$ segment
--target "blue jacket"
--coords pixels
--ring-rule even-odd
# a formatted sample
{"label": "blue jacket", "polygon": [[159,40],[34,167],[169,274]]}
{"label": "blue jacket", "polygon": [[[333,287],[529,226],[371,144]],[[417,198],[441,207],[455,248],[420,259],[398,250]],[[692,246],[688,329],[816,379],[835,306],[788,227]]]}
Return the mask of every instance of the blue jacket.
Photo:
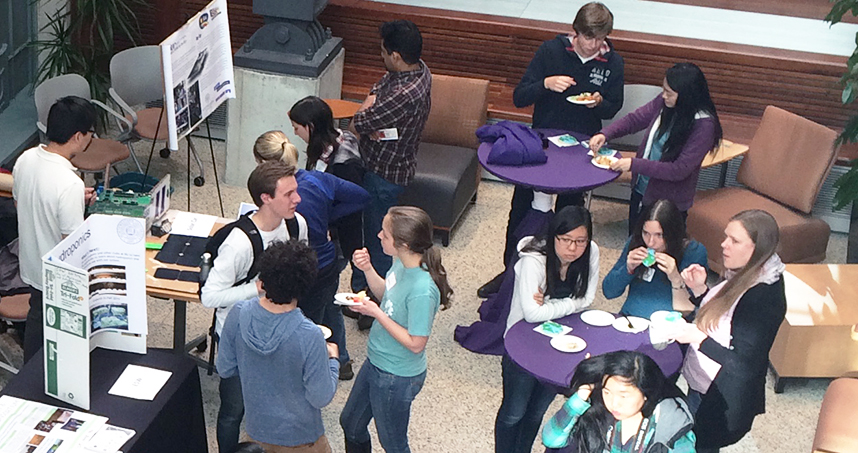
{"label": "blue jacket", "polygon": [[335,245],[330,241],[328,233],[330,224],[342,217],[362,210],[369,201],[370,197],[367,191],[355,184],[332,175],[314,170],[298,170],[296,177],[301,202],[297,205],[297,211],[307,220],[309,245],[316,251],[318,260],[318,268],[321,269],[333,263],[336,258],[336,252]]}
{"label": "blue jacket", "polygon": [[255,440],[276,445],[295,446],[316,441],[325,432],[320,409],[330,403],[335,393],[338,380],[339,362],[333,358],[329,358],[321,330],[298,309],[280,314],[271,313],[260,305],[258,297],[238,303],[230,312],[220,336],[216,365],[219,375],[224,378],[240,375],[246,415],[245,420],[247,434]]}
{"label": "blue jacket", "polygon": [[[646,282],[634,274],[629,274],[626,265],[629,249],[629,241],[627,240],[620,257],[611,270],[605,277],[602,285],[603,293],[607,299],[613,299],[622,295],[628,286],[628,296],[621,310],[622,313],[649,319],[653,312],[660,310],[673,311],[671,285],[665,274],[656,268],[652,281]],[[707,255],[705,247],[699,242],[691,240],[686,247],[682,260],[677,266],[680,271],[695,263],[707,268]]]}

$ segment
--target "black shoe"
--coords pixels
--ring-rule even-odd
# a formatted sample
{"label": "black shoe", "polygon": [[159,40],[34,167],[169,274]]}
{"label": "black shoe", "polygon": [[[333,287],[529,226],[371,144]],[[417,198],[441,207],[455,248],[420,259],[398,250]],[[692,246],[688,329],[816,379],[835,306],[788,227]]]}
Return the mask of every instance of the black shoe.
{"label": "black shoe", "polygon": [[352,310],[347,306],[342,306],[341,309],[343,316],[354,319],[359,319],[360,315],[360,314]]}
{"label": "black shoe", "polygon": [[491,280],[480,287],[477,292],[479,298],[487,298],[499,291],[503,280],[504,273],[502,272],[496,276]]}
{"label": "black shoe", "polygon": [[357,320],[359,330],[362,331],[367,330],[371,328],[374,320],[372,316],[359,315],[358,322]]}
{"label": "black shoe", "polygon": [[339,368],[339,380],[347,381],[354,378],[353,366],[352,368],[353,361],[349,360]]}

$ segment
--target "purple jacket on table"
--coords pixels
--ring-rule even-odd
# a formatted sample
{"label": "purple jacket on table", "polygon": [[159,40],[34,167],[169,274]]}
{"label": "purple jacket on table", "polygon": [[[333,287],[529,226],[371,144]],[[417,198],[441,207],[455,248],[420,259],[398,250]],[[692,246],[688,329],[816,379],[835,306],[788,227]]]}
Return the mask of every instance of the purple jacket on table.
{"label": "purple jacket on table", "polygon": [[[631,165],[632,181],[640,174],[650,177],[643,199],[644,205],[648,205],[660,199],[666,199],[674,202],[681,211],[687,211],[692,205],[702,161],[706,155],[712,148],[716,128],[714,118],[705,117],[695,120],[690,134],[682,150],[673,162],[651,161],[643,158],[647,143],[647,137],[640,144]],[[664,106],[664,99],[659,95],[655,99],[604,128],[601,132],[609,140],[637,132],[646,128],[648,137],[656,119],[659,117]]]}

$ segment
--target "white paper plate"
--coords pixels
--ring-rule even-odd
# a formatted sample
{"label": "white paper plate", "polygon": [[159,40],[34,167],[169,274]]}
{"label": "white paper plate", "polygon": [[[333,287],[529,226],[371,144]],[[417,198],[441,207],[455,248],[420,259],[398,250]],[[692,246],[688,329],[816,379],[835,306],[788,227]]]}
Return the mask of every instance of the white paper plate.
{"label": "white paper plate", "polygon": [[596,158],[608,159],[612,163],[620,159],[615,158],[617,157],[607,156],[599,156],[592,159],[591,158],[591,163],[595,166],[599,168],[606,169],[610,169],[610,164],[606,165],[597,162]]}
{"label": "white paper plate", "polygon": [[338,305],[351,306],[361,305],[361,303],[353,301],[349,298],[357,296],[355,293],[339,293],[335,295],[335,299],[334,303]]}
{"label": "white paper plate", "polygon": [[[612,325],[616,330],[627,333],[638,333],[647,330],[649,326],[649,322],[647,319],[633,316],[626,317],[619,317],[615,319]],[[628,326],[631,322],[632,327]]]}
{"label": "white paper plate", "polygon": [[594,326],[604,327],[605,326],[611,326],[615,319],[614,315],[608,312],[600,310],[589,310],[581,313],[581,320],[587,324]]}
{"label": "white paper plate", "polygon": [[550,345],[558,351],[573,353],[583,351],[587,345],[585,340],[577,336],[571,335],[563,335],[554,337],[550,341]]}
{"label": "white paper plate", "polygon": [[324,339],[328,339],[332,336],[332,332],[331,329],[326,326],[317,324],[317,327],[322,331]]}
{"label": "white paper plate", "polygon": [[592,100],[579,100],[577,99],[579,95],[574,95],[566,98],[567,101],[574,104],[583,105],[588,105],[593,104],[597,101],[590,99]]}

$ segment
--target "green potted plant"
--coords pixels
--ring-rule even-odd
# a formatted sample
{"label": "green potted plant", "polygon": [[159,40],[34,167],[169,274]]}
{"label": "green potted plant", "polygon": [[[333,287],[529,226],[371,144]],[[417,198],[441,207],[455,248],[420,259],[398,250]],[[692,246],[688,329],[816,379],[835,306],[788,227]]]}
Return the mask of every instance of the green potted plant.
{"label": "green potted plant", "polygon": [[62,8],[52,15],[48,15],[48,23],[41,29],[50,37],[33,43],[43,59],[37,71],[37,84],[55,76],[72,73],[80,74],[89,81],[93,97],[103,101],[107,99],[109,86],[109,61],[115,53],[115,39],[120,36],[135,45],[140,39],[139,26],[135,12],[136,8],[149,7],[147,0],[69,0],[68,8]]}
{"label": "green potted plant", "polygon": [[[847,255],[847,263],[858,263],[858,201],[858,162],[853,161],[849,170],[835,182],[836,193],[834,199],[834,210],[840,210],[852,202],[852,207]],[[858,46],[847,61],[846,71],[841,79],[842,89],[842,101],[845,105],[854,103],[858,94]],[[833,25],[841,21],[845,14],[850,13],[854,16],[858,16],[858,0],[833,0],[833,7],[825,19]],[[858,112],[849,118],[837,140],[837,144],[858,142]],[[856,45],[858,45],[858,33],[856,39]]]}

